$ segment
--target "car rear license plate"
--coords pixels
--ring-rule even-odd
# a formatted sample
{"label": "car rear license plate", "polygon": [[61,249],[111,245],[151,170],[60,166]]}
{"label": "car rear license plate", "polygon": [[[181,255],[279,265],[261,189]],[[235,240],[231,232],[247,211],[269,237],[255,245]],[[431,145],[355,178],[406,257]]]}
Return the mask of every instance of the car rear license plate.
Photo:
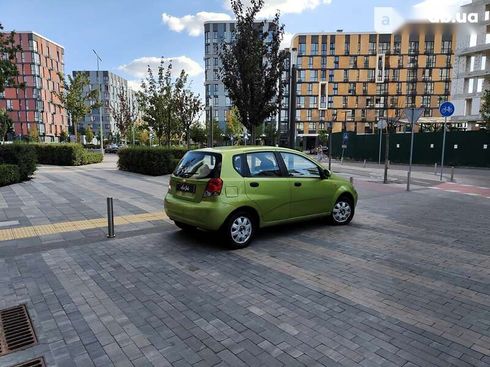
{"label": "car rear license plate", "polygon": [[178,183],[176,186],[176,190],[179,191],[189,193],[195,193],[196,187],[194,184],[182,183]]}

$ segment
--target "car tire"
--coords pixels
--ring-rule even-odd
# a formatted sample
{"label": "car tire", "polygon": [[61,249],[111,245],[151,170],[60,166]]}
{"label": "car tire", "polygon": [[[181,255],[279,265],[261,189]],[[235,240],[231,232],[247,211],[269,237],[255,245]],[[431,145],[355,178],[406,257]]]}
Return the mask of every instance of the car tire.
{"label": "car tire", "polygon": [[244,211],[239,211],[231,215],[223,226],[221,230],[222,235],[227,245],[232,249],[241,249],[247,247],[252,241],[255,234],[257,225],[255,217],[250,212]]}
{"label": "car tire", "polygon": [[334,225],[346,225],[350,223],[354,215],[355,209],[352,199],[346,196],[342,196],[337,199],[335,204],[329,217],[329,222]]}
{"label": "car tire", "polygon": [[175,225],[181,229],[181,230],[186,231],[188,232],[193,231],[197,228],[195,227],[181,222],[175,221],[174,220]]}

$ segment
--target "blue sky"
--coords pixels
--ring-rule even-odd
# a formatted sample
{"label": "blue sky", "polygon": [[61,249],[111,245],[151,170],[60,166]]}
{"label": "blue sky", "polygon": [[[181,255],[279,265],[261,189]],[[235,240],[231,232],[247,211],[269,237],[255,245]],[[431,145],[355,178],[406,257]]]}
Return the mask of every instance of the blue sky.
{"label": "blue sky", "polygon": [[[92,49],[96,49],[103,59],[101,69],[112,71],[138,84],[146,69],[148,63],[154,65],[161,56],[173,58],[176,69],[185,68],[193,81],[193,87],[202,94],[203,72],[203,36],[200,32],[202,20],[231,17],[227,0],[32,0],[0,0],[0,20],[6,30],[35,31],[64,46],[65,50],[65,71],[96,69],[96,61]],[[289,34],[301,32],[330,32],[340,28],[346,31],[373,31],[374,7],[393,7],[403,16],[413,13],[414,5],[421,3],[430,9],[439,9],[449,3],[460,3],[465,0],[266,0],[265,16],[278,7],[283,10],[281,19]]]}

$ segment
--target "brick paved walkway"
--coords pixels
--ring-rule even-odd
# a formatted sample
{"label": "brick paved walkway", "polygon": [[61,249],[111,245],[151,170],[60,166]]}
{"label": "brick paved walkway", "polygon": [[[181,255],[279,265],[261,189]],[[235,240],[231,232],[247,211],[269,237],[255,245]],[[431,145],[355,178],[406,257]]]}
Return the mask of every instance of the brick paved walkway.
{"label": "brick paved walkway", "polygon": [[[185,234],[166,221],[157,220],[120,226],[115,240],[106,240],[102,228],[0,242],[0,309],[26,302],[39,338],[39,344],[26,350],[0,357],[0,366],[8,366],[43,354],[49,366],[342,366],[490,366],[490,245],[489,200],[416,186],[409,194],[399,185],[384,186],[370,182],[359,182],[360,201],[355,220],[348,227],[333,227],[317,222],[264,230],[250,248],[240,251],[228,251],[216,243],[213,236],[201,233]],[[121,216],[157,212],[165,189],[164,178],[151,178],[114,171],[107,164],[74,170],[46,168],[31,182],[0,189],[0,199],[7,203],[1,211],[12,227],[100,217],[105,213],[103,195],[110,195],[119,199],[116,210]],[[73,190],[62,181],[66,179],[70,185],[78,182],[84,189]],[[44,213],[59,210],[57,217]]]}

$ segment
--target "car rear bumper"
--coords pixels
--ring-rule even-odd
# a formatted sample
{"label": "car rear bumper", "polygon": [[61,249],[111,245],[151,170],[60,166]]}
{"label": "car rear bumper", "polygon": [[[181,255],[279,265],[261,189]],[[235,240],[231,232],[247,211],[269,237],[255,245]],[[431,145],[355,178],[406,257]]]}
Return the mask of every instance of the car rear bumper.
{"label": "car rear bumper", "polygon": [[168,217],[172,220],[177,221],[204,229],[214,231],[219,230],[226,219],[233,209],[231,205],[217,201],[219,200],[207,201],[204,200],[198,203],[177,198],[171,194],[167,194],[164,201],[165,211]]}

